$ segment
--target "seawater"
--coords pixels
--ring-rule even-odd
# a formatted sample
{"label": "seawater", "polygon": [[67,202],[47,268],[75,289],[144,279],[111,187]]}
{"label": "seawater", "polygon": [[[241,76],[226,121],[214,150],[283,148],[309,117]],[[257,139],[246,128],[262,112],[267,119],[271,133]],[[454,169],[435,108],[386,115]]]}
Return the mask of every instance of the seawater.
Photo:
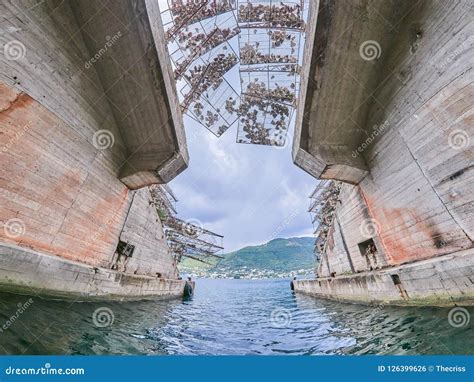
{"label": "seawater", "polygon": [[[327,301],[292,293],[289,280],[217,280],[201,279],[196,282],[195,296],[190,300],[147,301],[115,303],[91,303],[67,301],[51,301],[32,296],[0,294],[0,353],[5,354],[226,354],[297,355],[343,354],[474,354],[474,334],[472,323],[462,327],[453,327],[448,320],[449,308],[371,307]],[[469,309],[470,316],[474,318],[474,309]]]}

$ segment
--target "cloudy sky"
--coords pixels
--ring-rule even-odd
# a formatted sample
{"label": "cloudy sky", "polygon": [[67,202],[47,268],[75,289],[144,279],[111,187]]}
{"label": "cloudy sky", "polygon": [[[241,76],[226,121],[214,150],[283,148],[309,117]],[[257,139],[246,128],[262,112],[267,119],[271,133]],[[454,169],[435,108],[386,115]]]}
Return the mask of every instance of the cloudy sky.
{"label": "cloudy sky", "polygon": [[[293,131],[289,131],[286,147],[280,148],[236,143],[237,123],[226,131],[221,137],[217,138],[204,127],[185,116],[184,120],[190,157],[189,167],[169,184],[179,200],[176,206],[180,217],[185,220],[190,219],[217,233],[224,235],[225,253],[250,245],[261,244],[278,237],[312,236],[311,220],[308,211],[309,201],[308,197],[316,185],[316,180],[292,163],[291,152]],[[237,65],[223,76],[234,89],[240,89],[241,84]],[[238,37],[228,40],[228,47],[238,54]],[[225,20],[223,25],[232,27],[235,20],[224,15],[218,16]],[[212,53],[200,58],[202,64],[207,64]],[[214,20],[209,24],[213,27],[221,22]],[[300,52],[304,44],[304,37],[300,41]],[[166,2],[162,3],[162,10],[166,8]],[[301,54],[299,59],[300,65],[302,60]],[[178,83],[178,94],[181,87]]]}
{"label": "cloudy sky", "polygon": [[185,122],[190,158],[189,168],[172,181],[170,185],[179,201],[176,206],[180,217],[186,220],[191,219],[199,221],[207,228],[224,235],[225,253],[249,245],[264,243],[277,237],[311,236],[312,227],[309,214],[307,210],[309,203],[308,197],[316,184],[316,180],[292,163],[291,154],[291,141],[283,148],[270,147],[258,145],[236,144],[237,123],[218,139],[202,126],[185,116]]}

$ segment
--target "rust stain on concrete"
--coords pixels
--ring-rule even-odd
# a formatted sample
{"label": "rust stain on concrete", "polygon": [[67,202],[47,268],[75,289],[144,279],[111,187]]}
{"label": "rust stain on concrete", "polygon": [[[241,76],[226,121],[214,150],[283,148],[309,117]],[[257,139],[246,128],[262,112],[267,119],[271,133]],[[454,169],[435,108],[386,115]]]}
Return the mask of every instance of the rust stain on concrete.
{"label": "rust stain on concrete", "polygon": [[7,85],[2,82],[0,82],[0,113],[2,113],[6,111],[12,107],[18,99],[23,93],[20,91],[12,87]]}
{"label": "rust stain on concrete", "polygon": [[398,208],[392,209],[382,208],[380,213],[375,217],[380,225],[381,229],[380,235],[392,258],[393,264],[400,264],[408,262],[427,258],[438,255],[441,241],[446,246],[446,242],[440,235],[435,226],[429,225],[429,222],[420,218],[415,209],[409,208]]}
{"label": "rust stain on concrete", "polygon": [[[81,136],[74,137],[74,143],[70,143],[69,138],[75,133],[64,122],[29,96],[6,84],[0,82],[0,143],[2,147],[2,153],[0,157],[2,198],[3,209],[0,217],[3,222],[13,218],[21,219],[25,226],[25,233],[17,237],[9,237],[2,228],[0,235],[2,240],[72,260],[80,261],[92,265],[105,265],[114,253],[120,231],[124,222],[129,202],[129,192],[127,188],[103,169],[99,167],[92,172],[85,164],[63,154],[73,149],[78,150],[83,146],[95,155],[90,149],[90,143]],[[8,179],[2,178],[9,174],[16,174]],[[70,129],[63,133],[61,129]],[[93,156],[89,162],[93,163]]]}

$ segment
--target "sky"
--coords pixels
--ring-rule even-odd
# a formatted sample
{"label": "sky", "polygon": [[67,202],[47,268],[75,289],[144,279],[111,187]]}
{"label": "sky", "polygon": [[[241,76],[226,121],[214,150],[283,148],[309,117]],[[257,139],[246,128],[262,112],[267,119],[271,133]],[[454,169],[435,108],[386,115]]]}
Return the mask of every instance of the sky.
{"label": "sky", "polygon": [[291,152],[293,131],[289,132],[285,147],[275,147],[235,143],[237,124],[228,129],[219,139],[205,128],[184,115],[184,121],[190,158],[189,167],[169,184],[178,200],[176,205],[179,217],[209,229],[224,236],[224,252],[230,252],[249,245],[261,244],[278,237],[312,236],[311,218],[308,212],[309,201],[308,197],[318,181],[292,163]]}
{"label": "sky", "polygon": [[[176,206],[180,218],[202,226],[224,236],[225,253],[250,245],[262,244],[278,237],[312,236],[311,218],[308,211],[310,195],[318,181],[293,164],[291,155],[293,130],[291,123],[285,146],[277,147],[236,143],[237,122],[218,139],[204,127],[185,115],[184,121],[190,158],[189,167],[169,184],[179,201]],[[223,76],[234,89],[241,89],[238,65]],[[212,19],[206,26],[213,29],[217,25],[233,27],[235,19],[226,14],[218,16],[223,22]],[[235,52],[239,52],[239,38],[235,37],[228,41],[229,47]],[[161,10],[167,9],[167,1],[160,0]],[[211,54],[199,59],[205,65]],[[300,42],[300,53],[304,44],[304,37]],[[175,51],[177,47],[170,45],[170,51]],[[177,83],[179,95],[181,86]],[[302,55],[298,55],[301,65]]]}

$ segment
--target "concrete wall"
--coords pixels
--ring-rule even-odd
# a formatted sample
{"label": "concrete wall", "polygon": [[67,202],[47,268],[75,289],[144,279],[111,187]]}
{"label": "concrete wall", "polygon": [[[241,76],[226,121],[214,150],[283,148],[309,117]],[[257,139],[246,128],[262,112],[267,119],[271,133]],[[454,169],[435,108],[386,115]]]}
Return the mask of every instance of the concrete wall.
{"label": "concrete wall", "polygon": [[[177,269],[164,236],[164,232],[155,209],[150,206],[150,196],[147,188],[131,192],[116,176],[117,168],[104,151],[97,149],[57,117],[29,96],[5,84],[0,84],[0,106],[2,111],[0,115],[1,150],[0,157],[0,199],[2,207],[0,212],[3,228],[0,232],[0,240],[64,258],[99,267],[110,268],[119,239],[136,246],[134,254],[127,265],[126,273],[156,276],[157,272],[166,278],[177,278]],[[15,224],[21,228],[19,232],[14,231]]]}
{"label": "concrete wall", "polygon": [[[375,222],[381,250],[386,254],[389,263],[393,264],[445,254],[469,248],[473,245],[472,233],[474,208],[473,185],[473,165],[474,153],[472,144],[463,150],[453,149],[448,143],[449,135],[459,128],[471,137],[474,136],[473,121],[468,110],[474,102],[473,89],[469,95],[461,79],[444,88],[442,95],[438,93],[430,100],[416,111],[417,116],[401,124],[395,125],[370,147],[367,153],[371,169],[370,176],[363,179],[359,186],[366,202],[369,218]],[[442,97],[450,107],[443,111],[449,122],[447,126],[438,125],[428,109]],[[444,98],[451,89],[462,102],[454,102],[452,98]],[[354,227],[346,227],[349,229],[364,225],[366,220],[359,220]]]}
{"label": "concrete wall", "polygon": [[[111,108],[94,65],[86,70],[85,65],[91,56],[85,44],[68,2],[55,3],[48,1],[37,4],[33,2],[19,1],[17,2],[2,2],[0,9],[5,19],[1,26],[0,43],[3,49],[8,43],[18,46],[18,55],[13,50],[10,56],[5,55],[5,49],[0,50],[0,81],[27,95],[50,112],[51,118],[55,114],[63,123],[63,130],[67,130],[89,143],[91,152],[94,151],[93,142],[94,134],[101,130],[110,131],[114,138],[114,144],[107,149],[96,153],[97,159],[113,163],[114,175],[118,176],[118,168],[126,158],[126,149]],[[111,32],[111,37],[118,31]]]}
{"label": "concrete wall", "polygon": [[183,295],[186,280],[169,279],[123,273],[108,269],[92,267],[84,264],[41,253],[13,245],[0,244],[0,290],[20,294],[44,296],[48,298],[71,299],[76,301],[89,300],[131,300],[179,297]]}
{"label": "concrete wall", "polygon": [[473,246],[474,186],[474,118],[473,114],[474,88],[472,81],[472,51],[474,44],[472,37],[472,21],[468,15],[469,3],[464,1],[453,2],[423,1],[412,9],[405,18],[395,41],[387,53],[383,74],[384,81],[374,94],[376,100],[370,110],[368,126],[387,124],[387,128],[363,153],[371,173],[361,182],[360,186],[371,215],[379,225],[379,235],[390,263],[399,263],[463,250]]}
{"label": "concrete wall", "polygon": [[[135,252],[127,265],[126,274],[177,279],[177,269],[168,247],[156,212],[149,204],[148,188],[132,191],[150,183],[170,180],[186,167],[187,154],[180,110],[176,106],[176,97],[163,39],[157,39],[161,26],[157,4],[140,1],[90,2],[81,0],[68,2],[43,1],[39,3],[27,0],[0,4],[3,21],[0,27],[0,163],[1,243],[35,251],[39,256],[48,255],[93,267],[110,268],[119,239],[135,244]],[[5,260],[6,253],[0,253],[1,261]],[[100,51],[108,43],[107,49]]]}
{"label": "concrete wall", "polygon": [[[345,301],[372,304],[451,306],[458,304],[467,305],[474,305],[474,292],[472,279],[474,272],[474,250],[468,250],[452,254],[385,269],[335,277],[324,277],[313,280],[297,280],[293,282],[296,291],[322,298],[328,298],[340,301]],[[395,285],[392,275],[399,277],[399,284]]]}
{"label": "concrete wall", "polygon": [[115,162],[117,176],[132,190],[151,184],[168,182],[187,167],[188,157],[182,119],[165,44],[157,2],[146,2],[142,0],[95,1],[79,0],[59,2],[49,1],[39,2],[23,0],[0,3],[0,11],[4,19],[0,28],[0,46],[5,47],[0,54],[0,80],[27,94],[60,118],[71,128],[92,144],[98,132],[113,135],[114,144],[104,155]]}
{"label": "concrete wall", "polygon": [[[308,75],[308,84],[305,95],[306,108],[299,111],[302,122],[295,140],[295,162],[311,173],[344,181],[334,222],[319,275],[326,276],[334,271],[337,275],[366,271],[369,267],[357,244],[372,238],[377,248],[378,267],[401,264],[463,251],[473,248],[474,210],[474,114],[474,86],[472,82],[472,54],[474,45],[469,1],[426,1],[415,2],[370,1],[366,2],[321,1],[318,8],[313,50],[304,58],[316,68]],[[349,163],[353,168],[352,174],[331,170],[330,156],[321,155],[330,151],[321,149],[324,145],[344,147],[344,154],[332,162],[338,166]],[[380,58],[364,61],[358,49],[366,40],[375,40],[380,46]],[[368,172],[361,176],[357,160],[366,164]],[[314,158],[304,161],[301,151]],[[395,6],[400,9],[391,15],[386,14]],[[351,146],[355,147],[351,154],[345,150]]]}
{"label": "concrete wall", "polygon": [[[383,267],[389,264],[389,260],[381,237],[376,234],[379,227],[378,222],[374,221],[365,201],[360,187],[344,184],[342,186],[333,224],[329,232],[327,245],[325,251],[325,255],[322,259],[318,273],[319,276],[328,276],[334,272],[338,275],[365,271],[369,269],[366,258],[359,248],[359,243],[362,243],[369,239],[373,239],[378,251],[376,260],[378,267]],[[371,230],[375,228],[376,231]]]}
{"label": "concrete wall", "polygon": [[133,244],[135,248],[133,255],[129,260],[126,267],[126,273],[139,274],[144,274],[156,277],[158,273],[162,278],[178,278],[178,272],[175,261],[167,244],[163,228],[158,216],[156,209],[150,205],[150,193],[147,187],[136,192],[133,196],[133,201],[128,213],[123,229],[120,235],[120,240]]}
{"label": "concrete wall", "polygon": [[[29,96],[2,82],[0,86],[1,111],[0,118],[1,146],[0,161],[1,219],[4,227],[0,232],[1,241],[13,243],[92,265],[108,267],[116,248],[119,236],[131,202],[131,193],[116,176],[116,167],[108,150],[97,150],[87,139]],[[18,236],[8,228],[13,224],[13,219],[18,219],[23,228]]]}

